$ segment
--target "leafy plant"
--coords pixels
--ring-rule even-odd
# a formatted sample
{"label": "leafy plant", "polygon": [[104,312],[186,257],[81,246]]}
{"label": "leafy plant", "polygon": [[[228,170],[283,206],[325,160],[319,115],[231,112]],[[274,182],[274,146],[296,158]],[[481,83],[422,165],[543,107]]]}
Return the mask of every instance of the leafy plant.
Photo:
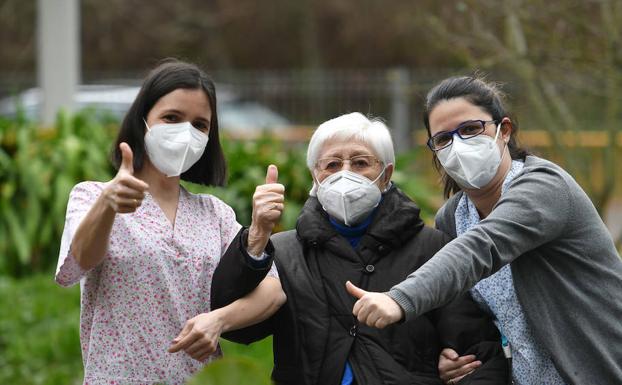
{"label": "leafy plant", "polygon": [[[67,289],[56,285],[49,274],[42,275],[38,274],[18,279],[0,276],[0,357],[0,384],[41,385],[69,385],[82,383],[83,369],[79,337],[80,291],[78,286]],[[267,384],[272,366],[272,339],[268,338],[248,346],[241,345],[222,340],[221,345],[225,356],[223,364],[217,362],[211,365],[205,374],[201,373],[190,383],[245,384]],[[223,375],[234,368],[240,375],[227,380],[232,382],[221,381]],[[236,382],[232,380],[248,378],[253,380]]]}
{"label": "leafy plant", "polygon": [[28,278],[18,279],[0,276],[0,351],[0,383],[29,385],[82,384],[82,363],[79,336],[79,287],[68,289],[57,286],[49,275],[36,275]]}
{"label": "leafy plant", "polygon": [[[236,344],[222,339],[220,341],[220,345],[223,351],[223,358],[207,366],[198,373],[187,383],[188,385],[201,384],[216,384],[220,385],[235,384],[242,384],[257,385],[270,384],[270,376],[273,366],[272,336],[249,345]],[[232,376],[233,372],[237,373]]]}
{"label": "leafy plant", "polygon": [[227,186],[220,188],[208,188],[204,189],[188,186],[194,192],[204,191],[214,194],[233,207],[236,212],[239,222],[245,225],[251,224],[252,198],[256,186],[265,183],[265,176],[268,165],[272,164],[276,165],[279,171],[278,182],[285,186],[285,207],[281,222],[276,231],[294,228],[296,219],[311,187],[311,177],[306,165],[306,146],[302,144],[296,144],[286,143],[274,137],[265,136],[255,141],[235,140],[225,138],[223,145],[228,164],[229,177]]}
{"label": "leafy plant", "polygon": [[[0,228],[0,273],[19,277],[35,272],[48,271],[56,264],[69,192],[76,183],[86,180],[108,181],[115,173],[108,156],[119,123],[87,110],[74,115],[60,113],[54,127],[40,127],[21,116],[11,120],[0,118]],[[228,162],[229,182],[226,187],[212,188],[184,183],[191,192],[214,194],[233,207],[241,224],[249,226],[252,212],[252,198],[256,185],[264,183],[267,166],[274,163],[279,168],[279,182],[286,186],[286,201],[284,214],[276,231],[294,228],[297,217],[307,197],[312,184],[311,176],[306,166],[306,143],[287,143],[273,137],[263,136],[257,140],[242,140],[223,137],[223,148]],[[398,169],[393,178],[421,206],[424,217],[430,218],[441,197],[420,174],[422,161],[418,151],[403,155],[398,162]]]}
{"label": "leafy plant", "polygon": [[40,128],[20,117],[14,120],[0,120],[0,213],[0,254],[4,256],[0,261],[0,273],[9,273],[16,276],[48,268],[55,259],[64,222],[66,204],[69,191],[77,181],[88,179],[105,180],[110,177],[112,170],[107,158],[108,149],[114,127],[91,119],[88,113],[71,116],[60,113],[54,129]]}

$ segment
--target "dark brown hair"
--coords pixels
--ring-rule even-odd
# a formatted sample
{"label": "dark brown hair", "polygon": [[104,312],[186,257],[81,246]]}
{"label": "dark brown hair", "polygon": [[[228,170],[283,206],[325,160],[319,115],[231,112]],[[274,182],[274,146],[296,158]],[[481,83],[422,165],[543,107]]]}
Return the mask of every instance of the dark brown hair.
{"label": "dark brown hair", "polygon": [[112,160],[115,168],[119,169],[122,159],[119,144],[126,141],[133,151],[133,165],[135,170],[140,170],[143,166],[146,154],[144,139],[146,118],[149,112],[161,97],[178,89],[202,89],[208,99],[212,115],[210,124],[208,144],[201,158],[189,169],[181,175],[181,179],[190,182],[206,185],[221,186],[225,184],[226,178],[226,164],[219,139],[215,87],[213,81],[196,65],[175,59],[165,59],[148,74],[136,98],[124,118],[112,152]]}
{"label": "dark brown hair", "polygon": [[[470,103],[479,107],[491,115],[493,120],[500,123],[504,117],[511,117],[504,105],[505,95],[501,92],[495,84],[487,81],[480,77],[461,76],[459,77],[451,77],[442,81],[430,90],[427,95],[423,115],[424,122],[429,138],[431,135],[429,120],[429,116],[434,107],[441,101],[457,98],[464,98]],[[512,131],[508,145],[508,149],[512,159],[524,159],[529,154],[527,150],[519,146],[516,136],[518,132],[518,124],[515,119],[511,118],[512,124]],[[444,195],[446,199],[452,194],[461,190],[460,186],[445,172],[434,152],[434,165],[441,175],[443,184]]]}

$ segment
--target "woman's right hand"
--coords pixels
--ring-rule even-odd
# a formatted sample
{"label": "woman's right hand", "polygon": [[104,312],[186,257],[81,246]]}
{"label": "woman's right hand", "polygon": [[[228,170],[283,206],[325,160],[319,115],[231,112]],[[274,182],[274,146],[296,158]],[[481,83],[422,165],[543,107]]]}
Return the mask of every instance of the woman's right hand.
{"label": "woman's right hand", "polygon": [[128,143],[120,143],[119,147],[122,155],[122,162],[116,176],[106,184],[102,192],[80,223],[72,239],[71,252],[82,270],[89,270],[95,267],[105,258],[107,250],[112,227],[115,220],[116,213],[127,213],[134,212],[141,203],[149,186],[143,181],[133,176],[133,155]]}
{"label": "woman's right hand", "polygon": [[171,345],[168,350],[169,353],[174,353],[183,350],[194,359],[203,362],[218,349],[218,344],[219,338],[223,330],[225,322],[222,315],[222,309],[217,309],[206,313],[203,313],[187,321],[178,336],[173,340]]}
{"label": "woman's right hand", "polygon": [[460,356],[453,349],[445,348],[442,351],[439,357],[438,369],[440,378],[447,384],[454,384],[456,383],[482,365],[482,362],[477,360],[475,355]]}
{"label": "woman's right hand", "polygon": [[119,146],[122,156],[122,162],[116,175],[108,184],[103,193],[103,197],[108,206],[116,213],[130,213],[135,211],[141,204],[147,190],[149,187],[147,183],[133,176],[134,171],[133,166],[133,154],[131,149],[127,143],[121,142]]}
{"label": "woman's right hand", "polygon": [[274,165],[270,165],[267,170],[265,184],[257,186],[253,198],[252,222],[249,228],[247,251],[252,255],[259,256],[264,250],[274,227],[278,223],[284,208],[284,195],[285,189],[283,185],[278,182],[278,168]]}

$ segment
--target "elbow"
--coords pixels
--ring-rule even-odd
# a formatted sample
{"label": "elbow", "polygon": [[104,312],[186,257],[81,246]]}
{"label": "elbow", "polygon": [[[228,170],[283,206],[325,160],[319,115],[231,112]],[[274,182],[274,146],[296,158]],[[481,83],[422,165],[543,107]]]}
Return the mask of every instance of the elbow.
{"label": "elbow", "polygon": [[69,287],[73,285],[73,282],[69,281],[71,280],[68,280],[59,273],[58,272],[55,276],[55,282],[62,287]]}
{"label": "elbow", "polygon": [[275,313],[284,305],[287,300],[287,296],[282,288],[279,280],[272,277],[266,277],[253,292],[251,295],[256,298],[263,298],[263,306],[265,310],[264,315],[268,317]]}
{"label": "elbow", "polygon": [[287,296],[286,295],[282,289],[281,289],[272,296],[272,300],[268,308],[268,314],[271,315],[275,313],[285,304],[287,300]]}
{"label": "elbow", "polygon": [[[80,269],[84,271],[88,271],[96,267],[100,263],[102,258],[97,256],[94,257],[85,252],[84,250],[79,247],[72,247],[69,252],[69,253],[74,259]],[[102,253],[105,254],[106,250]]]}
{"label": "elbow", "polygon": [[79,252],[72,253],[72,254],[77,264],[80,269],[86,271],[90,270],[94,267],[96,266],[92,266],[86,258],[83,258]]}
{"label": "elbow", "polygon": [[277,295],[274,302],[274,306],[275,306],[277,310],[286,303],[287,299],[287,297],[283,290],[280,290],[280,291]]}

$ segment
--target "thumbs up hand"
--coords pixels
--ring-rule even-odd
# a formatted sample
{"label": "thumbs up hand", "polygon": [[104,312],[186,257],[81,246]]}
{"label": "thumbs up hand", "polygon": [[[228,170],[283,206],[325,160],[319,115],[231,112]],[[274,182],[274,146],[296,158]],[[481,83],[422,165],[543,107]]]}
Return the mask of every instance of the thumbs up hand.
{"label": "thumbs up hand", "polygon": [[391,298],[384,293],[368,292],[359,288],[347,280],[346,285],[347,292],[358,299],[353,308],[353,315],[357,317],[358,321],[369,326],[381,329],[391,324],[398,322],[404,317],[404,313],[401,307]]}
{"label": "thumbs up hand", "polygon": [[253,198],[252,221],[249,230],[247,250],[249,254],[257,256],[261,255],[268,241],[274,227],[278,222],[281,216],[284,206],[284,193],[285,189],[283,185],[278,183],[278,168],[274,165],[270,165],[267,170],[265,184],[257,186]]}
{"label": "thumbs up hand", "polygon": [[122,156],[122,162],[116,175],[108,184],[103,192],[104,198],[113,211],[117,213],[130,213],[135,211],[141,205],[145,192],[149,187],[145,182],[133,176],[134,171],[133,164],[133,154],[131,149],[127,143],[121,142],[119,146]]}

